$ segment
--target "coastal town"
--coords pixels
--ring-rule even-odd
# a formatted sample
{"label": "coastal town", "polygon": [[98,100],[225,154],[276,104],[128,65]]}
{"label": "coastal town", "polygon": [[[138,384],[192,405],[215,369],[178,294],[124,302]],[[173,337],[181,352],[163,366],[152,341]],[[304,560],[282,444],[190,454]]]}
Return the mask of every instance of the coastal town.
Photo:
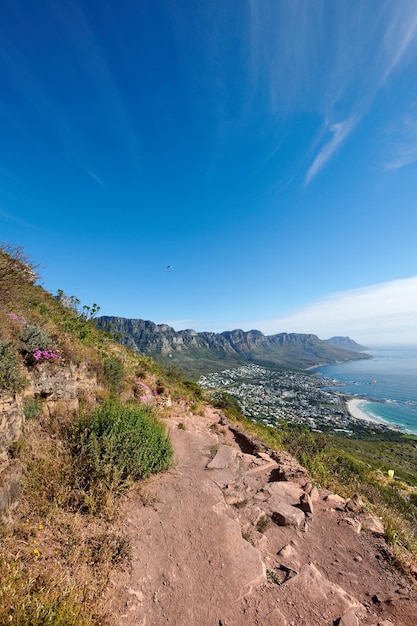
{"label": "coastal town", "polygon": [[247,418],[271,426],[278,426],[281,419],[293,424],[305,425],[316,431],[351,436],[359,431],[367,431],[371,433],[388,431],[386,426],[359,418],[357,410],[349,411],[350,404],[354,407],[357,399],[348,398],[343,392],[343,384],[333,379],[325,378],[314,372],[273,370],[259,365],[253,364],[200,376],[199,385],[215,394],[227,393],[236,398],[242,411]]}

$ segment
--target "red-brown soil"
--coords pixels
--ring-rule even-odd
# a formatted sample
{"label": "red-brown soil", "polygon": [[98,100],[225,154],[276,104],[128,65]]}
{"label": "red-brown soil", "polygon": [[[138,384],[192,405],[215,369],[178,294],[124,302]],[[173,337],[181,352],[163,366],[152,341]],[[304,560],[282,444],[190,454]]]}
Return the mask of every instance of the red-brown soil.
{"label": "red-brown soil", "polygon": [[308,513],[300,527],[278,525],[275,511],[282,496],[282,485],[274,486],[286,474],[287,454],[274,461],[270,456],[239,446],[229,426],[220,425],[221,412],[208,407],[204,416],[187,414],[167,420],[175,454],[175,464],[170,470],[132,491],[124,503],[118,530],[130,538],[132,550],[131,564],[122,572],[115,572],[105,598],[105,609],[110,621],[120,626],[316,626],[338,624],[345,626],[414,626],[417,622],[417,597],[410,582],[388,563],[389,550],[382,535],[366,530],[366,514],[346,511],[345,502],[327,498],[330,492],[313,490],[303,474],[297,475],[289,468],[286,489],[290,500],[307,490],[312,498],[313,513]]}

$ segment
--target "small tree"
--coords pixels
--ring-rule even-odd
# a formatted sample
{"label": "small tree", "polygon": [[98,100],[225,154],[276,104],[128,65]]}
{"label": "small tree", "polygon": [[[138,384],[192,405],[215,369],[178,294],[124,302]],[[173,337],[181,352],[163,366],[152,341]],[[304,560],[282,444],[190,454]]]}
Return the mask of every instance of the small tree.
{"label": "small tree", "polygon": [[85,321],[88,321],[94,319],[101,307],[94,302],[91,306],[85,305],[81,305],[80,299],[73,295],[71,296],[67,296],[62,289],[58,289],[56,299],[60,302],[68,309],[72,311],[80,318]]}

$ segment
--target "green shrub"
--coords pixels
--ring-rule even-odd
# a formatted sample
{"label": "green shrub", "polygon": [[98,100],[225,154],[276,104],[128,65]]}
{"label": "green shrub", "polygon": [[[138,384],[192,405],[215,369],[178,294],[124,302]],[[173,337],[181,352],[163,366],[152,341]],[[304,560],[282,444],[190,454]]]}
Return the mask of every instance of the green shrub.
{"label": "green shrub", "polygon": [[244,419],[244,415],[242,411],[236,398],[230,394],[224,392],[220,392],[215,394],[213,398],[213,402],[214,406],[223,410],[227,417],[233,421],[240,421]]}
{"label": "green shrub", "polygon": [[33,419],[39,416],[41,411],[41,404],[38,400],[34,399],[28,399],[23,406],[23,412],[25,419]]}
{"label": "green shrub", "polygon": [[15,392],[20,390],[25,386],[26,380],[20,371],[16,355],[13,348],[12,344],[7,344],[0,339],[0,392]]}
{"label": "green shrub", "polygon": [[76,477],[78,488],[87,496],[84,503],[87,509],[95,513],[100,506],[100,500],[106,501],[104,490],[116,495],[122,492],[130,479],[137,480],[166,469],[170,464],[172,457],[172,449],[169,439],[165,436],[163,427],[157,420],[150,408],[137,405],[122,405],[117,399],[105,403],[91,414],[75,421],[71,453],[77,465]]}
{"label": "green shrub", "polygon": [[184,385],[188,390],[192,392],[192,393],[196,399],[201,399],[203,395],[203,391],[201,387],[198,383],[188,380],[184,380]]}
{"label": "green shrub", "polygon": [[45,331],[36,324],[26,324],[21,334],[21,340],[23,352],[26,353],[31,354],[37,350],[51,350],[54,346],[54,342],[46,331]]}
{"label": "green shrub", "polygon": [[121,385],[124,375],[124,370],[123,365],[120,360],[114,357],[107,357],[104,361],[104,372],[106,380],[110,387],[112,389],[116,391],[120,390]]}

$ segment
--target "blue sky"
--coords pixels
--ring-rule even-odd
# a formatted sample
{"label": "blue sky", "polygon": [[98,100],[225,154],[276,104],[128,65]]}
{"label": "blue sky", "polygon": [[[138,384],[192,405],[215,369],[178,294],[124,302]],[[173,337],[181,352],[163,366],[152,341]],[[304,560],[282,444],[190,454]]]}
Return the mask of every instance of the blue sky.
{"label": "blue sky", "polygon": [[0,240],[22,247],[42,266],[42,285],[55,294],[58,288],[88,304],[99,303],[102,314],[142,318],[195,330],[259,329],[268,334],[279,332],[313,332],[324,338],[337,334],[372,343],[417,342],[417,3],[413,0],[199,0],[127,0],[117,3],[112,0],[2,0],[0,35]]}

